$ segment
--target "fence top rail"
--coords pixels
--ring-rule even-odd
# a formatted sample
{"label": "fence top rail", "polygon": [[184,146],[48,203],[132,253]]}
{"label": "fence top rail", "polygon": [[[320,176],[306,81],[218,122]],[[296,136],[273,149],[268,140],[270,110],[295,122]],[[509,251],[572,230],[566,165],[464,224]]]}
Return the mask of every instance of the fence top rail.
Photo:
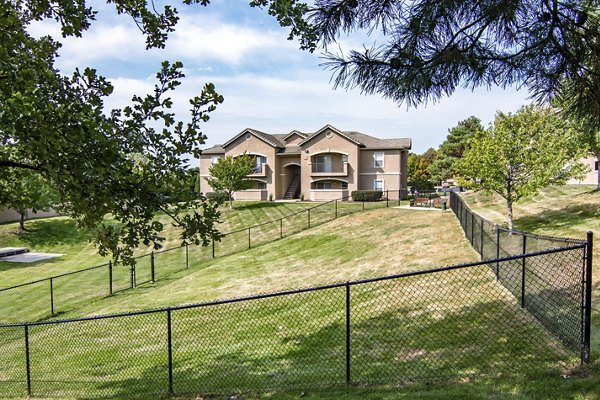
{"label": "fence top rail", "polygon": [[37,280],[25,282],[20,284],[9,287],[3,288],[0,289],[0,292],[8,291],[9,290],[19,288],[24,286],[31,285],[54,279],[85,272],[96,269],[108,266],[110,263],[105,263],[99,265],[78,270],[74,271],[67,272],[62,274],[54,275],[49,277],[43,278]]}
{"label": "fence top rail", "polygon": [[377,282],[431,274],[460,269],[472,268],[493,263],[501,263],[516,260],[520,260],[550,254],[564,252],[586,248],[587,243],[560,248],[556,248],[523,254],[498,258],[489,259],[473,262],[452,265],[430,269],[413,271],[397,274],[351,281],[334,283],[326,285],[282,291],[237,298],[224,299],[201,303],[187,304],[162,308],[93,316],[69,319],[44,321],[26,322],[6,324],[0,324],[0,328],[27,326],[48,325],[80,322],[140,315],[212,306],[257,300],[331,289]]}
{"label": "fence top rail", "polygon": [[[272,220],[259,224],[257,224],[229,232],[222,235],[224,237],[229,235],[246,231],[250,229],[261,227],[284,219],[296,216],[300,214],[306,213],[308,211],[333,203],[337,201],[343,201],[348,199],[353,196],[344,196],[339,198],[323,202],[319,202],[319,204],[312,206],[276,219]],[[399,191],[398,189],[393,191]]]}
{"label": "fence top rail", "polygon": [[[576,244],[582,244],[587,243],[585,239],[568,238],[545,235],[536,234],[524,231],[518,230],[513,229],[511,233],[534,238],[544,240],[567,243]],[[469,206],[459,194],[455,192],[451,192],[451,197],[455,197],[461,202],[463,207],[469,212],[485,223],[489,224],[495,227],[495,229],[505,232],[510,233],[511,231],[507,228],[493,222],[481,216],[472,210]]]}

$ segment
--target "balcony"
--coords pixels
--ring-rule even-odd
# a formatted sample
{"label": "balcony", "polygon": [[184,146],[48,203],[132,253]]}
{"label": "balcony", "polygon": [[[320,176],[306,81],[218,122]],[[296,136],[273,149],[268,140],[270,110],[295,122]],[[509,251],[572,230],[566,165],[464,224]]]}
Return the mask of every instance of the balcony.
{"label": "balcony", "polygon": [[343,177],[348,176],[348,162],[342,162],[340,163],[336,163],[332,165],[313,164],[311,170],[311,176],[316,177]]}
{"label": "balcony", "polygon": [[260,163],[254,167],[252,173],[247,177],[253,178],[262,177],[266,177],[267,167],[267,163]]}

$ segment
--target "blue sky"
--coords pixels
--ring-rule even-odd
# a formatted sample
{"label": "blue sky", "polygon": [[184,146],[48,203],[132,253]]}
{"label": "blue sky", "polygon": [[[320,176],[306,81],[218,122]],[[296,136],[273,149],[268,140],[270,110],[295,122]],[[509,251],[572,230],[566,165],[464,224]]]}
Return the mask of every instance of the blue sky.
{"label": "blue sky", "polygon": [[[142,95],[152,90],[156,73],[162,60],[184,62],[186,79],[173,97],[178,117],[185,120],[187,116],[188,99],[198,93],[206,82],[213,82],[225,101],[213,114],[203,131],[208,137],[206,147],[224,142],[247,127],[271,133],[287,133],[294,129],[311,132],[329,123],[343,130],[355,130],[382,138],[409,137],[413,139],[413,151],[421,153],[430,147],[437,148],[446,137],[448,129],[472,115],[479,117],[487,126],[497,110],[511,111],[528,102],[526,92],[499,88],[460,89],[452,96],[435,103],[412,108],[396,104],[377,95],[363,96],[359,90],[333,90],[330,80],[332,74],[318,65],[323,62],[318,51],[313,54],[299,50],[297,42],[287,40],[287,30],[282,28],[264,10],[248,7],[248,0],[213,0],[208,7],[177,5],[181,18],[175,33],[171,34],[165,49],[145,51],[144,38],[129,17],[116,15],[109,5],[99,2],[90,3],[99,13],[97,20],[82,38],[60,38],[56,24],[47,21],[31,26],[33,35],[52,34],[63,43],[57,65],[62,72],[69,74],[76,68],[93,67],[115,85],[115,93],[107,103],[108,107],[124,107],[133,94]],[[351,37],[342,39],[340,45],[343,49],[360,47],[365,37]],[[367,38],[367,45],[376,40]]]}

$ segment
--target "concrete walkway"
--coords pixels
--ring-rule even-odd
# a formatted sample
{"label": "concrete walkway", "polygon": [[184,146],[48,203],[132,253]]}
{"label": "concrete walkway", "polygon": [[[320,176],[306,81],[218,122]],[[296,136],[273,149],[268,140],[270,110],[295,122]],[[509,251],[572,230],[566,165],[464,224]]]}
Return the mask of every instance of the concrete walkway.
{"label": "concrete walkway", "polygon": [[65,254],[49,253],[40,253],[30,252],[25,248],[0,248],[0,261],[12,262],[25,263],[30,263],[53,258],[59,257]]}

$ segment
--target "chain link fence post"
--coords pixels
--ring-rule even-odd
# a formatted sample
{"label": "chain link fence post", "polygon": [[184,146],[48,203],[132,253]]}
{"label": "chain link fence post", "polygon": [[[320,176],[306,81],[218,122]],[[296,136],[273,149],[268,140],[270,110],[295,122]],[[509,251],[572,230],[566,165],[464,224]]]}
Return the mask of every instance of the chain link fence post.
{"label": "chain link fence post", "polygon": [[521,285],[521,307],[525,307],[525,282],[526,276],[525,278],[526,270],[526,260],[525,253],[526,255],[527,238],[524,234],[522,237],[522,264]]}
{"label": "chain link fence post", "polygon": [[[499,259],[500,257],[500,230],[498,226],[496,226],[496,259]],[[499,263],[500,262],[496,261],[496,279],[498,282],[499,278]]]}
{"label": "chain link fence post", "polygon": [[173,357],[172,334],[172,324],[171,309],[167,307],[167,335],[168,357],[168,391],[170,395],[174,395],[173,384]]}
{"label": "chain link fence post", "polygon": [[346,282],[345,289],[346,299],[345,304],[346,308],[345,312],[346,332],[346,384],[351,384],[351,354],[350,331],[350,284]]}
{"label": "chain link fence post", "polygon": [[49,280],[50,290],[50,301],[51,315],[54,315],[54,301],[53,280],[52,276]]}
{"label": "chain link fence post", "polygon": [[29,335],[29,325],[25,323],[24,328],[25,347],[26,369],[26,374],[27,392],[29,398],[32,394],[31,377],[31,367],[30,358]]}
{"label": "chain link fence post", "polygon": [[591,309],[592,287],[592,267],[593,233],[589,230],[587,233],[587,239],[585,259],[585,278],[584,276],[585,284],[585,307],[584,318],[583,340],[581,360],[582,364],[590,364],[591,338]]}
{"label": "chain link fence post", "polygon": [[109,295],[112,295],[113,293],[113,269],[112,260],[110,260],[108,265],[109,273]]}
{"label": "chain link fence post", "polygon": [[151,254],[151,279],[152,283],[155,283],[155,260],[154,251],[152,251]]}
{"label": "chain link fence post", "polygon": [[187,242],[185,245],[186,264],[186,269],[189,269],[189,246]]}

